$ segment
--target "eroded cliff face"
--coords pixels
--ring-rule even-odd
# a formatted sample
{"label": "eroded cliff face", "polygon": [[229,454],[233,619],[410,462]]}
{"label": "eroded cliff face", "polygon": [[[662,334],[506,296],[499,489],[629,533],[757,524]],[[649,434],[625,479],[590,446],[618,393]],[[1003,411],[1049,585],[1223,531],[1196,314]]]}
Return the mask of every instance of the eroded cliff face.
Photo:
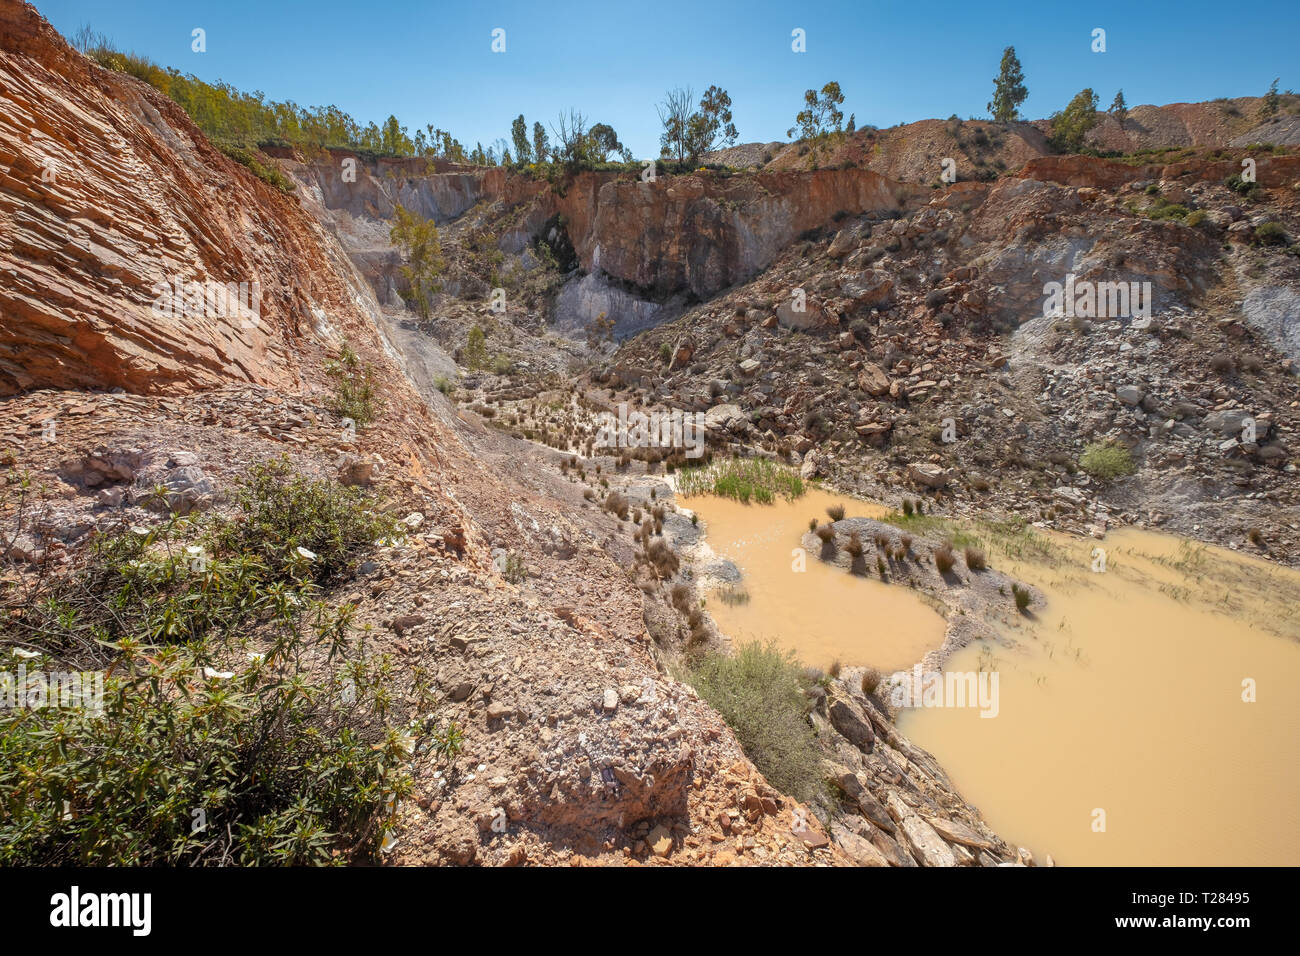
{"label": "eroded cliff face", "polygon": [[177,105],[139,80],[104,70],[74,52],[30,7],[7,0],[0,5],[0,278],[0,395],[38,387],[113,388],[145,394],[238,381],[284,386],[301,381],[304,352],[330,328],[359,330],[365,322],[364,283],[295,198],[267,185],[212,146]]}
{"label": "eroded cliff face", "polygon": [[829,225],[839,216],[899,210],[917,190],[863,169],[777,173],[731,178],[692,176],[664,178],[648,183],[594,174],[581,175],[565,195],[543,203],[542,212],[556,211],[567,217],[569,233],[584,271],[599,272],[658,297],[685,291],[703,299],[760,271],[803,232]]}
{"label": "eroded cliff face", "polygon": [[[580,328],[602,311],[621,321],[621,332],[631,332],[678,312],[673,297],[706,298],[765,269],[801,233],[825,227],[845,216],[899,210],[921,191],[864,169],[775,172],[742,177],[680,176],[641,182],[635,175],[613,172],[582,172],[557,188],[532,176],[417,160],[365,161],[337,150],[310,157],[286,157],[284,164],[300,184],[305,205],[330,224],[382,300],[395,303],[400,262],[388,239],[389,224],[398,204],[445,225],[482,203],[501,203],[507,212],[498,226],[498,247],[514,255],[562,222],[583,274],[562,294],[560,312],[565,324]],[[349,159],[351,180],[343,174]]]}

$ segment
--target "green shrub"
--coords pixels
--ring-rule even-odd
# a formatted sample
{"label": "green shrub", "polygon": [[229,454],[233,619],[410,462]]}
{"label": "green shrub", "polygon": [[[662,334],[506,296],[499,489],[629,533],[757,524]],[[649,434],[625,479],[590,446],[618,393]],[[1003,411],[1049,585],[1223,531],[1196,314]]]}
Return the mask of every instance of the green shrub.
{"label": "green shrub", "polygon": [[372,363],[361,361],[348,343],[344,341],[338,358],[325,362],[325,372],[332,384],[333,392],[329,404],[330,410],[342,417],[351,419],[359,429],[373,421],[383,409],[383,402],[378,392],[377,377]]}
{"label": "green shrub", "polygon": [[391,801],[410,794],[411,781],[403,770],[417,744],[453,761],[462,740],[454,724],[440,730],[428,720],[398,729],[391,717],[391,663],[385,658],[366,658],[352,623],[353,606],[328,606],[314,578],[314,559],[296,552],[294,542],[314,542],[327,557],[369,545],[377,529],[370,502],[286,477],[287,464],[260,466],[236,497],[239,513],[226,520],[174,518],[156,528],[124,527],[102,534],[73,573],[39,581],[17,612],[0,617],[0,655],[9,660],[14,648],[40,649],[27,670],[100,673],[104,690],[99,710],[65,707],[0,709],[0,865],[258,865],[335,864],[372,857],[392,825]]}
{"label": "green shrub", "polygon": [[1261,191],[1258,182],[1244,180],[1239,174],[1233,174],[1226,179],[1224,183],[1231,190],[1249,199],[1258,199]]}
{"label": "green shrub", "polygon": [[1133,473],[1136,469],[1130,451],[1122,445],[1112,442],[1088,444],[1079,459],[1079,467],[1092,477],[1102,480],[1110,480]]}
{"label": "green shrub", "polygon": [[779,651],[773,642],[766,645],[755,642],[739,646],[734,655],[709,654],[688,674],[688,680],[704,700],[723,716],[748,756],[776,789],[803,802],[819,794],[822,775],[820,752],[807,717],[807,699],[803,671],[790,653]]}
{"label": "green shrub", "polygon": [[1190,227],[1199,227],[1207,218],[1207,213],[1203,210],[1196,210],[1187,215],[1184,223]]}
{"label": "green shrub", "polygon": [[503,576],[509,583],[520,584],[527,580],[529,573],[523,557],[511,551],[505,558],[503,565]]}
{"label": "green shrub", "polygon": [[398,537],[401,524],[394,516],[375,510],[365,491],[326,480],[313,479],[295,472],[287,457],[252,465],[233,493],[240,513],[231,519],[217,519],[213,537],[220,552],[261,559],[279,581],[293,575],[304,559],[297,549],[310,551],[310,575],[318,584],[337,579],[352,568],[364,551],[370,550],[377,541]]}
{"label": "green shrub", "polygon": [[231,143],[218,141],[216,145],[226,155],[247,168],[256,176],[263,181],[285,193],[291,193],[297,188],[283,173],[273,159],[263,163],[253,151]]}
{"label": "green shrub", "polygon": [[1288,237],[1282,225],[1276,222],[1265,222],[1255,228],[1254,237],[1257,243],[1265,245],[1286,245]]}
{"label": "green shrub", "polygon": [[306,679],[289,664],[310,639],[296,633],[277,642],[275,662],[250,665],[233,680],[196,679],[207,656],[193,644],[150,653],[141,648],[118,658],[120,666],[106,682],[103,715],[65,709],[19,709],[0,713],[0,865],[279,865],[343,863],[354,853],[373,854],[386,794],[407,795],[410,781],[396,769],[407,759],[397,734],[373,718],[380,678],[361,662],[342,668],[328,680]]}
{"label": "green shrub", "polygon": [[490,359],[486,344],[486,335],[481,327],[475,325],[467,333],[466,345],[461,353],[465,366],[473,370],[479,370],[488,368]]}

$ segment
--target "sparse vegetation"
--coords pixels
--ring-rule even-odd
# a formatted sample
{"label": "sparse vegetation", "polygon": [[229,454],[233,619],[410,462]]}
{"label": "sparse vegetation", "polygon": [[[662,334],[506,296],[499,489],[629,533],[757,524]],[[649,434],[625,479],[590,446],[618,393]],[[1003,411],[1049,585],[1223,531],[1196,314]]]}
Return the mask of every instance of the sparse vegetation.
{"label": "sparse vegetation", "polygon": [[1012,584],[1012,591],[1016,607],[1019,612],[1024,613],[1029,606],[1031,599],[1031,593],[1027,588],[1019,584]]}
{"label": "sparse vegetation", "polygon": [[377,377],[372,363],[362,361],[348,343],[344,342],[337,358],[325,363],[325,372],[332,384],[333,392],[329,405],[331,411],[343,418],[351,419],[358,429],[371,423],[383,409],[383,402],[378,393]]}
{"label": "sparse vegetation", "polygon": [[804,672],[790,653],[778,650],[775,643],[763,644],[756,642],[739,646],[734,655],[712,654],[705,656],[687,675],[689,681],[704,700],[719,712],[734,731],[745,752],[772,785],[784,793],[804,802],[818,795],[821,787],[821,755],[806,716],[808,710]]}
{"label": "sparse vegetation", "polygon": [[1131,453],[1125,446],[1112,442],[1095,442],[1086,446],[1079,460],[1079,467],[1090,476],[1104,481],[1108,481],[1131,474],[1136,470]]}
{"label": "sparse vegetation", "polygon": [[934,549],[933,554],[936,567],[941,574],[949,574],[953,569],[956,562],[956,556],[950,544],[944,543]]}
{"label": "sparse vegetation", "polygon": [[865,548],[856,530],[850,536],[849,540],[845,546],[846,552],[853,558],[859,558],[863,555]]}
{"label": "sparse vegetation", "polygon": [[732,458],[714,462],[706,466],[682,468],[678,475],[678,486],[683,495],[710,494],[734,499],[743,502],[772,503],[778,495],[790,499],[802,496],[805,490],[803,481],[793,469],[762,458]]}
{"label": "sparse vegetation", "polygon": [[[149,529],[125,525],[101,536],[75,573],[38,583],[21,610],[0,620],[0,648],[35,646],[45,649],[31,666],[103,672],[102,716],[78,707],[0,710],[0,862],[9,865],[249,865],[340,864],[373,855],[391,824],[386,801],[410,793],[407,745],[392,718],[387,660],[365,656],[353,633],[351,605],[331,606],[322,599],[321,582],[341,573],[391,527],[374,501],[350,490],[295,475],[285,462],[255,466],[236,496],[236,512],[227,518],[179,518]],[[460,732],[453,724],[439,730],[430,720],[415,732],[451,760],[460,750]]]}

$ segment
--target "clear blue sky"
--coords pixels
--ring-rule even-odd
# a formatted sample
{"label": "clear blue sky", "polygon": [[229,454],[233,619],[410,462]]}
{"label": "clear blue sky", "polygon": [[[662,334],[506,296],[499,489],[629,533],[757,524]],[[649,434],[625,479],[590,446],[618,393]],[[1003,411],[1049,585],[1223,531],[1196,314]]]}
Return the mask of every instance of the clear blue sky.
{"label": "clear blue sky", "polygon": [[[122,48],[196,75],[305,105],[337,105],[364,123],[394,114],[413,131],[427,123],[449,130],[469,148],[509,136],[510,122],[519,112],[550,125],[560,110],[576,106],[593,122],[609,122],[639,157],[658,155],[658,121],[654,106],[668,87],[691,84],[698,94],[715,82],[730,92],[741,141],[784,140],[805,90],[837,79],[845,94],[845,114],[882,127],[929,117],[984,116],[1002,49],[1015,45],[1031,92],[1021,113],[1036,119],[1061,108],[1077,90],[1091,85],[1106,106],[1121,87],[1130,106],[1262,94],[1276,75],[1282,90],[1300,87],[1300,3],[1295,0],[1148,2],[884,2],[605,0],[593,3],[382,0],[35,0],[35,5],[65,37],[87,22]],[[191,29],[206,29],[207,53],[191,52]],[[791,52],[791,30],[806,30],[807,53]],[[1092,53],[1092,30],[1106,29],[1107,53]],[[491,53],[491,32],[506,29],[506,53]]]}

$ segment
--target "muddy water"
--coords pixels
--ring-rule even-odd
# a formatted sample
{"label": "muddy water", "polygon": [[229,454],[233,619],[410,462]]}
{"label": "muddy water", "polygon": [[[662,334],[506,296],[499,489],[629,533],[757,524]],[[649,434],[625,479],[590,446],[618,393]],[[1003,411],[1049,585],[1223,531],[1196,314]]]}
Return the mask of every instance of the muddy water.
{"label": "muddy water", "polygon": [[943,642],[946,621],[911,589],[848,573],[819,561],[815,553],[808,555],[802,572],[793,570],[798,556],[793,554],[813,517],[827,522],[826,507],[841,503],[849,516],[875,517],[883,513],[883,508],[811,488],[799,499],[766,505],[741,503],[704,494],[678,500],[681,505],[697,513],[706,526],[706,541],[715,553],[734,562],[741,570],[749,602],[728,606],[715,593],[706,595],[707,607],[720,629],[736,643],[774,638],[780,646],[793,650],[803,663],[824,668],[837,659],[846,666],[869,665],[888,671],[906,668]]}
{"label": "muddy water", "polygon": [[[982,719],[974,709],[908,709],[899,721],[902,732],[936,756],[963,793],[1003,837],[1067,864],[1295,864],[1300,858],[1300,829],[1294,821],[1300,788],[1300,573],[1163,535],[1124,529],[1099,542],[1051,536],[1053,558],[1030,563],[990,548],[991,564],[1040,586],[1050,602],[1035,617],[1013,626],[1004,645],[975,644],[955,654],[947,671],[995,670],[999,675],[1000,707],[996,719]],[[1255,681],[1257,702],[1243,702],[1243,681]],[[1098,545],[1105,551],[1105,571],[1093,572]]]}

